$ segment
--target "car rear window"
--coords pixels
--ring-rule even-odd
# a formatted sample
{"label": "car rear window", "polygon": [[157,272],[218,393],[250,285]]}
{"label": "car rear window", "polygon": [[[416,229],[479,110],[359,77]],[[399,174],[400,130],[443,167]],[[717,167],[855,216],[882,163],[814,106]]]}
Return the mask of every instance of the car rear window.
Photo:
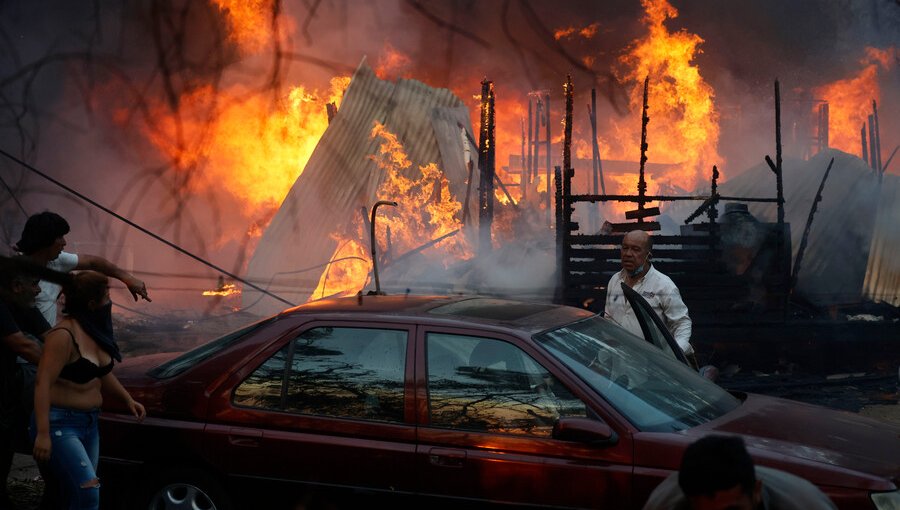
{"label": "car rear window", "polygon": [[159,366],[148,372],[151,377],[162,379],[173,377],[181,373],[213,355],[225,349],[240,340],[248,334],[273,321],[275,316],[244,327],[189,351]]}

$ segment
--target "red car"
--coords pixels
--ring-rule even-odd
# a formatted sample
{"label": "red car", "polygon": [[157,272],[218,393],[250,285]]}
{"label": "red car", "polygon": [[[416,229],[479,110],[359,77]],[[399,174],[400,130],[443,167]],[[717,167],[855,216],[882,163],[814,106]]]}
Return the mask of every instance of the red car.
{"label": "red car", "polygon": [[104,503],[114,508],[310,508],[321,502],[337,509],[365,503],[486,506],[501,504],[525,507],[640,509],[655,486],[678,467],[683,449],[697,438],[710,433],[742,434],[756,463],[793,472],[817,484],[842,509],[900,509],[900,427],[854,414],[760,395],[729,392],[701,376],[664,349],[671,338],[642,298],[632,293],[628,295],[644,321],[646,339],[635,337],[602,317],[577,308],[480,297],[369,296],[313,302],[289,310],[184,353],[158,354],[128,359],[116,368],[119,379],[148,410],[148,419],[138,424],[121,409],[107,407],[101,415],[101,475],[104,481]]}

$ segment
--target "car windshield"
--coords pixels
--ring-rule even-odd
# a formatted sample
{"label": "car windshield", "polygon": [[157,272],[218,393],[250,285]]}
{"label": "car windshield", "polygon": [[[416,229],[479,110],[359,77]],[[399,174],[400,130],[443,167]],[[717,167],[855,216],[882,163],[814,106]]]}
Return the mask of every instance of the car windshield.
{"label": "car windshield", "polygon": [[253,323],[193,349],[163,364],[148,372],[150,376],[162,379],[173,377],[204,360],[230,346],[248,334],[273,321],[277,316]]}
{"label": "car windshield", "polygon": [[690,368],[639,337],[633,335],[598,315],[535,336],[535,340],[592,387],[641,431],[677,431],[700,425],[725,414],[740,405],[739,400],[712,382],[702,377]]}

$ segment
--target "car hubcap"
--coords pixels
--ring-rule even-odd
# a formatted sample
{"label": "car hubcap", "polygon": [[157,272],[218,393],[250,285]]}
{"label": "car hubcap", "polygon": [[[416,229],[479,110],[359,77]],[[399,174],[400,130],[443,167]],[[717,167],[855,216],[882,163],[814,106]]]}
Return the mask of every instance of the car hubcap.
{"label": "car hubcap", "polygon": [[216,510],[216,506],[208,495],[200,489],[192,485],[184,483],[175,483],[167,485],[156,494],[151,502],[150,510]]}

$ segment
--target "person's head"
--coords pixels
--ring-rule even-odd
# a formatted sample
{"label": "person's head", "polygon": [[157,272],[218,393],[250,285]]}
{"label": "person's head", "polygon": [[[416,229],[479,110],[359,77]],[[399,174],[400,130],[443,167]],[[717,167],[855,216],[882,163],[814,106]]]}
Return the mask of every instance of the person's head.
{"label": "person's head", "polygon": [[65,313],[70,315],[79,313],[92,312],[109,305],[111,302],[109,292],[109,280],[107,276],[95,271],[79,271],[73,275],[71,284],[64,287],[65,301]]}
{"label": "person's head", "polygon": [[8,302],[26,308],[34,306],[36,296],[40,293],[39,278],[25,269],[28,265],[23,256],[18,256],[10,259],[10,264],[4,264],[3,270],[0,270],[0,291],[2,291],[3,299]]}
{"label": "person's head", "polygon": [[16,249],[23,254],[36,258],[46,259],[46,261],[51,261],[58,257],[66,245],[65,235],[69,233],[70,227],[66,220],[56,213],[46,211],[30,216],[27,220],[20,239],[16,245]]}
{"label": "person's head", "polygon": [[759,507],[761,499],[761,483],[756,479],[753,461],[746,449],[743,439],[739,436],[712,435],[701,438],[687,447],[684,454],[678,476],[679,485],[688,501],[691,510],[752,510]]}
{"label": "person's head", "polygon": [[652,242],[648,233],[642,230],[634,230],[627,233],[623,238],[621,246],[621,263],[623,268],[630,273],[635,276],[647,270],[649,261],[651,254]]}

